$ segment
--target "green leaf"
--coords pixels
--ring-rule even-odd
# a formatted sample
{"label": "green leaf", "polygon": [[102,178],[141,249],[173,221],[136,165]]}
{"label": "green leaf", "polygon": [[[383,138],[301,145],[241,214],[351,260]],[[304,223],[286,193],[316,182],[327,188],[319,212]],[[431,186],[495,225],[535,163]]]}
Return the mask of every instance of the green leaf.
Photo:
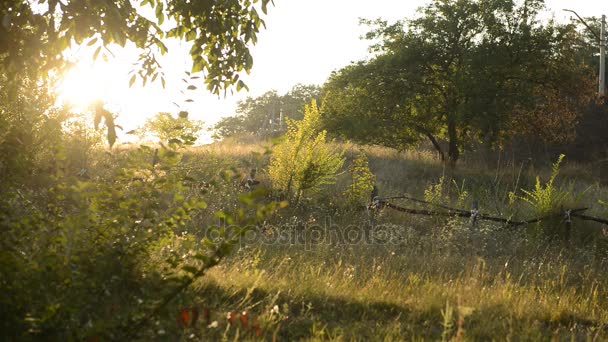
{"label": "green leaf", "polygon": [[95,51],[93,57],[94,60],[97,60],[98,57],[100,52],[101,52],[101,50],[102,46],[99,46]]}
{"label": "green leaf", "polygon": [[182,140],[175,138],[173,138],[168,141],[168,142],[170,145],[173,144],[182,144]]}
{"label": "green leaf", "polygon": [[162,55],[165,55],[168,51],[168,49],[164,43],[159,40],[156,44],[160,51]]}
{"label": "green leaf", "polygon": [[108,127],[107,140],[109,144],[110,148],[115,144],[117,137],[116,131],[114,127],[112,126],[113,127]]}
{"label": "green leaf", "polygon": [[249,89],[247,85],[241,80],[240,79],[237,83],[237,91],[239,91],[244,88],[248,91],[249,91]]}
{"label": "green leaf", "polygon": [[197,34],[196,30],[190,30],[186,35],[186,41],[191,41],[196,39],[197,35]]}
{"label": "green leaf", "polygon": [[129,87],[132,87],[136,80],[136,74],[134,74],[130,79],[129,83]]}
{"label": "green leaf", "polygon": [[193,266],[183,266],[182,269],[183,270],[194,275],[195,274],[199,271],[199,269]]}
{"label": "green leaf", "polygon": [[96,37],[92,39],[87,43],[87,46],[91,46],[95,44],[97,42],[98,38]]}

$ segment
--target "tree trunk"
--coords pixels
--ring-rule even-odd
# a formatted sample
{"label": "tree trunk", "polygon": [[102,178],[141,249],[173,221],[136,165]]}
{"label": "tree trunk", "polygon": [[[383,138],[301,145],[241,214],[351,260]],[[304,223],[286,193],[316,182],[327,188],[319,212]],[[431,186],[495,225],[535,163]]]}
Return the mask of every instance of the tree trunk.
{"label": "tree trunk", "polygon": [[445,160],[445,154],[436,138],[433,135],[433,134],[424,128],[420,126],[416,126],[415,128],[429,139],[438,153],[442,162],[446,161]]}
{"label": "tree trunk", "polygon": [[449,165],[451,168],[455,168],[457,160],[458,160],[460,155],[459,153],[458,138],[456,126],[456,123],[452,115],[448,115],[447,121],[448,129],[448,138],[449,142],[448,151]]}

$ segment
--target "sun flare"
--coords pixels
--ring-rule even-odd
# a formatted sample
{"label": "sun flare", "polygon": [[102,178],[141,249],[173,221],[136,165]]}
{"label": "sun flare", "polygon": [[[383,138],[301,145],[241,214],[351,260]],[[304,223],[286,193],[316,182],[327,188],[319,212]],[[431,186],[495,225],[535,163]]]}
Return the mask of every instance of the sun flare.
{"label": "sun flare", "polygon": [[89,105],[98,100],[103,102],[116,101],[116,93],[112,91],[112,84],[116,83],[117,75],[107,63],[100,63],[92,64],[78,63],[64,75],[62,80],[58,88],[58,98],[60,103],[68,105],[77,111],[85,111]]}

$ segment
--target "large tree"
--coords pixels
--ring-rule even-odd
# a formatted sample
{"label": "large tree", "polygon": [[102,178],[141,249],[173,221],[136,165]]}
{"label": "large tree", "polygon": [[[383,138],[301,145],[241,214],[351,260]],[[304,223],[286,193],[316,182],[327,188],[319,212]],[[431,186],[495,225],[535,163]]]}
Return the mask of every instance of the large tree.
{"label": "large tree", "polygon": [[[157,0],[105,0],[101,1],[85,0],[0,0],[0,66],[11,75],[21,75],[26,71],[35,78],[47,75],[49,71],[60,69],[65,63],[62,53],[72,45],[85,43],[96,48],[95,56],[108,52],[113,43],[124,48],[129,42],[141,51],[136,74],[144,80],[163,78],[156,55],[168,52],[164,42],[165,38],[175,38],[192,42],[190,53],[192,61],[192,72],[203,71],[208,90],[216,94],[235,83],[239,89],[245,86],[239,78],[241,72],[250,70],[253,64],[248,44],[257,42],[257,34],[264,23],[258,11],[266,12],[270,0],[227,0],[223,1]],[[151,8],[154,15],[147,14]]]}
{"label": "large tree", "polygon": [[[543,5],[542,0],[527,0],[519,5],[509,0],[435,0],[420,10],[418,17],[389,25],[384,21],[366,22],[376,26],[366,37],[378,41],[372,48],[377,55],[370,60],[351,65],[333,74],[326,85],[325,122],[330,130],[336,130],[349,137],[365,142],[379,143],[390,146],[401,146],[428,138],[442,157],[455,164],[468,141],[483,139],[491,144],[499,142],[519,127],[514,126],[516,117],[558,118],[559,123],[546,130],[561,135],[558,129],[569,128],[575,119],[574,109],[590,92],[581,87],[572,87],[574,83],[587,83],[589,69],[577,60],[574,43],[580,36],[572,25],[561,26],[552,22],[542,23],[536,18]],[[447,152],[442,145],[441,140],[447,140]]]}

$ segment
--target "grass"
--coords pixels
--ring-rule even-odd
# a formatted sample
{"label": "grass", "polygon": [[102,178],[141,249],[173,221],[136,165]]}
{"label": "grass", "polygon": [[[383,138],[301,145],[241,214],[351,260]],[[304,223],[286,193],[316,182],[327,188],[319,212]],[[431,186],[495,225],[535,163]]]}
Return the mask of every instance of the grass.
{"label": "grass", "polygon": [[[328,187],[320,196],[308,198],[297,208],[287,208],[258,228],[228,260],[213,270],[182,297],[175,308],[194,306],[209,313],[206,319],[183,331],[167,328],[182,338],[314,340],[608,340],[608,265],[608,244],[598,225],[576,221],[571,242],[565,242],[556,234],[540,234],[536,224],[521,230],[485,223],[474,226],[465,220],[413,216],[385,210],[372,217],[366,212],[347,207],[339,197],[347,183],[345,174],[336,185]],[[480,201],[482,213],[531,217],[535,210],[521,201],[509,205],[507,193],[534,186],[535,172],[512,167],[489,170],[461,164],[451,176],[468,192],[467,205],[475,198]],[[371,167],[385,196],[407,193],[418,198],[446,172],[430,153],[398,151],[377,147],[366,147]],[[250,155],[264,150],[252,145],[229,142],[198,148],[185,159],[197,173],[211,175],[209,169],[236,162],[244,174],[251,165],[260,168],[259,177],[263,184],[269,184],[264,168],[268,158]],[[608,188],[600,184],[573,178],[577,173],[570,169],[556,185],[574,192],[586,191],[577,205],[589,206],[591,215],[606,217],[607,208],[596,205],[598,199],[607,199]],[[225,315],[229,313],[248,313],[250,321],[237,323]],[[558,221],[543,223],[543,230],[560,231],[562,224]],[[213,207],[223,207],[233,195],[227,193]],[[458,192],[448,183],[448,197],[455,202]],[[190,245],[176,241],[174,248],[186,253]],[[198,227],[203,227],[212,218],[201,215]],[[352,157],[357,146],[347,146],[346,157]],[[198,238],[204,233],[193,229],[192,235]],[[541,178],[551,171],[549,164],[547,170],[541,170]],[[376,237],[375,241],[365,241],[364,236]]]}
{"label": "grass", "polygon": [[[416,216],[385,209],[373,213],[349,204],[342,194],[350,184],[350,175],[343,171],[335,184],[314,195],[305,195],[298,206],[284,209],[257,226],[228,258],[214,268],[161,312],[152,329],[142,334],[144,340],[388,340],[450,340],[461,341],[494,340],[608,340],[608,246],[608,240],[599,224],[574,220],[570,242],[563,239],[564,224],[560,218],[525,227],[511,228],[483,221],[474,225],[466,219]],[[382,196],[406,195],[422,199],[428,189],[441,189],[434,200],[455,207],[470,209],[474,200],[479,201],[481,213],[524,220],[536,216],[536,207],[518,198],[535,186],[537,175],[544,185],[551,175],[551,164],[541,169],[526,168],[515,162],[503,162],[490,169],[474,162],[460,164],[455,171],[446,170],[433,153],[421,151],[398,151],[381,147],[335,144],[344,150],[349,164],[361,150],[365,151]],[[233,140],[189,149],[176,167],[162,172],[185,175],[188,197],[202,197],[208,205],[183,232],[162,239],[149,258],[142,261],[143,274],[171,274],[170,260],[188,261],[211,226],[219,224],[215,211],[234,209],[243,190],[239,182],[255,167],[262,186],[270,187],[266,148],[257,143]],[[567,192],[572,200],[566,206],[589,207],[588,214],[608,218],[608,207],[597,204],[599,200],[608,201],[608,187],[596,180],[585,165],[569,164],[567,157],[553,185],[556,192]],[[103,152],[89,159],[91,179],[104,179],[104,174],[124,164],[134,149],[125,148],[110,154]],[[127,302],[114,294],[102,300],[111,308]],[[420,204],[396,199],[394,204],[422,209]],[[96,264],[101,280],[113,272],[105,272]],[[148,164],[153,154],[151,150],[141,156]],[[165,279],[159,279],[145,286],[162,286]],[[77,164],[68,171],[76,174],[80,168]],[[266,200],[280,198],[271,191]]]}

